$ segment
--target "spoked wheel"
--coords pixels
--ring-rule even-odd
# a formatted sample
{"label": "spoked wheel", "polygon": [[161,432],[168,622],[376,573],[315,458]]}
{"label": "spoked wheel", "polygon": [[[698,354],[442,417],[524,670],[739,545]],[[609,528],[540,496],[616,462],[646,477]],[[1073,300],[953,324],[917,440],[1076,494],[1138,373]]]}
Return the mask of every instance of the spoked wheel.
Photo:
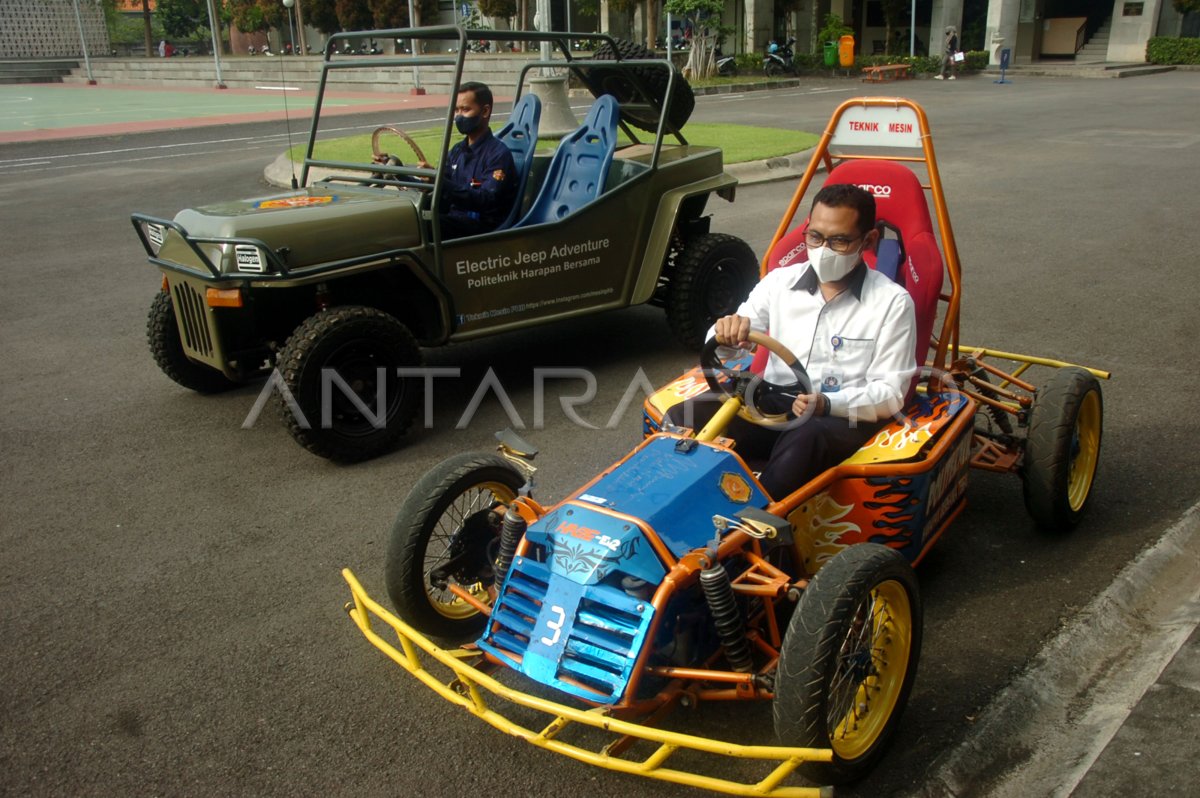
{"label": "spoked wheel", "polygon": [[[402,159],[384,150],[382,144],[382,136],[389,133],[401,138],[416,157],[418,163],[426,161],[424,154],[411,136],[402,129],[389,126],[381,126],[373,132],[371,142],[374,163],[398,166],[402,164]],[[406,190],[407,186],[397,184],[398,177],[394,175],[386,175],[381,172],[374,172],[371,177],[386,182],[372,184],[381,187],[393,185],[402,190]]]}
{"label": "spoked wheel", "polygon": [[389,126],[383,126],[376,129],[372,135],[372,152],[375,159],[383,158],[389,155],[381,146],[381,138],[385,133],[390,133],[402,139],[416,156],[418,161],[425,161],[426,159],[422,151],[410,135],[401,129]]}
{"label": "spoked wheel", "polygon": [[493,564],[499,540],[502,508],[514,500],[526,480],[517,468],[498,454],[466,453],[443,461],[417,483],[403,503],[392,530],[385,575],[388,592],[401,618],[423,633],[444,638],[461,638],[478,632],[486,621],[477,609],[448,589],[450,581],[459,584],[486,605],[488,598],[487,588],[493,584]]}
{"label": "spoked wheel", "polygon": [[773,710],[776,733],[785,745],[833,749],[832,763],[807,763],[799,768],[806,777],[822,783],[846,783],[863,777],[882,755],[898,723],[915,677],[922,636],[922,613],[915,573],[901,554],[879,544],[862,543],[843,550],[824,565],[807,588],[786,632],[780,657]]}
{"label": "spoked wheel", "polygon": [[1026,507],[1039,527],[1048,530],[1068,530],[1077,524],[1087,503],[1098,464],[1102,436],[1103,404],[1099,380],[1084,368],[1059,368],[1038,392],[1031,413],[1022,474]]}

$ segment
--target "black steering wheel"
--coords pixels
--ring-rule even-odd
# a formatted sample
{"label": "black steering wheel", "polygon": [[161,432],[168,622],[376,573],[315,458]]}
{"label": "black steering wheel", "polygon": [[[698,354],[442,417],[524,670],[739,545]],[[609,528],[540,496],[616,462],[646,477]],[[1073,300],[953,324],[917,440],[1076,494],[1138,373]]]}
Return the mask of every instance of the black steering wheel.
{"label": "black steering wheel", "polygon": [[[792,402],[798,394],[808,394],[812,392],[811,380],[800,361],[785,345],[764,333],[751,331],[748,336],[749,343],[764,347],[791,369],[795,380],[787,385],[768,382],[763,376],[744,369],[728,367],[717,355],[718,344],[715,337],[708,339],[699,360],[707,382],[713,392],[729,398],[738,398],[744,403],[738,415],[756,424],[769,425],[786,423]],[[780,406],[788,409],[778,412]]]}

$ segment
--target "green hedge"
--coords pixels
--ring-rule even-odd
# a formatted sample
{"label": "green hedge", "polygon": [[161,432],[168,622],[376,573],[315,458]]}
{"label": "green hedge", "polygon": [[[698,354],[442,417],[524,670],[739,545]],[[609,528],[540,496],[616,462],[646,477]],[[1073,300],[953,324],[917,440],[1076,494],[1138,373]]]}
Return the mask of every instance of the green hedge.
{"label": "green hedge", "polygon": [[1180,38],[1154,37],[1147,41],[1146,60],[1151,63],[1167,65],[1184,64],[1200,64],[1200,38]]}

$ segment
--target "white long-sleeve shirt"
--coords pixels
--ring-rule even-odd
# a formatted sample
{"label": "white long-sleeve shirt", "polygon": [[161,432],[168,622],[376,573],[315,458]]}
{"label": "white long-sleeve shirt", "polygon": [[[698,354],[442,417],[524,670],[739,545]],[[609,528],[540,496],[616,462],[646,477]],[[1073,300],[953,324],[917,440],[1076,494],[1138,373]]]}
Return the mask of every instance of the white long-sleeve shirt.
{"label": "white long-sleeve shirt", "polygon": [[[914,303],[905,289],[883,275],[861,264],[846,290],[827,303],[822,296],[815,274],[807,262],[773,269],[755,287],[736,313],[750,319],[752,329],[769,334],[789,348],[808,372],[814,388],[829,397],[831,415],[869,422],[881,419],[900,410],[916,369],[916,329]],[[764,375],[769,382],[788,385],[794,381],[793,372],[772,353]]]}

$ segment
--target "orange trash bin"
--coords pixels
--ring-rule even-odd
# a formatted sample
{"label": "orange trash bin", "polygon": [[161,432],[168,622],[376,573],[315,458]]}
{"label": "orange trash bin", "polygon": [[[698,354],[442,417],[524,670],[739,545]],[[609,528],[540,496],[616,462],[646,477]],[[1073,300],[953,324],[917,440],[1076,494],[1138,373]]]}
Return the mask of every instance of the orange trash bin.
{"label": "orange trash bin", "polygon": [[839,54],[839,62],[841,67],[846,68],[852,67],[854,63],[854,37],[848,34],[840,37],[838,50]]}

